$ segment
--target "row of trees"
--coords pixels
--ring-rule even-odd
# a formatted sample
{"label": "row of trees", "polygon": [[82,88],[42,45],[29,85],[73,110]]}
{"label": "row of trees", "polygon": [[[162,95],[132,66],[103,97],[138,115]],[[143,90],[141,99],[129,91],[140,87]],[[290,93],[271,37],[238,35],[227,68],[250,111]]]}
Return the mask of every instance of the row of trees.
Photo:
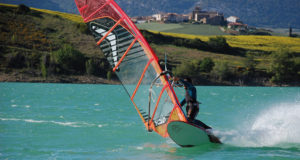
{"label": "row of trees", "polygon": [[258,63],[255,59],[254,55],[249,52],[246,55],[244,63],[245,67],[235,67],[230,66],[228,62],[215,62],[210,58],[205,58],[202,60],[194,60],[189,63],[183,63],[176,67],[173,71],[175,75],[183,77],[189,76],[190,77],[199,78],[208,77],[208,79],[213,79],[219,81],[234,81],[241,80],[245,83],[251,81],[255,78],[264,77],[274,84],[288,84],[300,81],[300,59],[295,58],[295,54],[290,52],[286,49],[281,49],[270,54],[271,60],[271,64],[269,69],[265,71],[258,70],[257,67]]}
{"label": "row of trees", "polygon": [[41,75],[45,78],[50,75],[82,75],[86,74],[89,75],[93,75],[101,77],[105,77],[111,80],[112,74],[110,68],[108,64],[105,59],[101,59],[96,57],[87,57],[79,51],[73,48],[71,45],[65,44],[62,48],[56,51],[48,53],[42,53],[38,51],[33,51],[32,53],[28,53],[16,52],[12,54],[8,57],[8,63],[7,68],[14,68],[18,69],[27,68],[40,69]]}
{"label": "row of trees", "polygon": [[141,32],[145,38],[149,43],[162,44],[171,44],[176,46],[190,48],[208,51],[224,53],[236,53],[233,48],[230,47],[227,42],[225,38],[221,36],[213,37],[209,38],[209,42],[205,42],[199,39],[188,39],[175,37],[163,35],[159,33],[157,34],[145,30],[141,30]]}
{"label": "row of trees", "polygon": [[[96,57],[87,57],[70,45],[64,45],[62,48],[54,52],[44,54],[37,51],[30,53],[25,53],[15,52],[8,57],[8,61],[7,68],[33,68],[40,69],[41,75],[45,78],[50,75],[59,75],[63,74],[68,75],[85,75],[83,74],[105,77],[109,79],[112,77],[112,73],[108,63],[107,63],[105,59],[101,59]],[[220,81],[228,80],[229,81],[240,79],[246,81],[256,76],[258,72],[257,65],[258,63],[252,53],[247,53],[244,63],[246,67],[238,67],[234,68],[226,62],[216,62],[211,58],[205,58],[201,60],[194,60],[190,62],[186,62],[179,65],[173,69],[173,73],[178,76],[184,77],[189,76],[197,78],[198,77],[208,77]],[[271,59],[271,64],[269,70],[265,71],[265,76],[270,79],[271,82],[277,84],[282,84],[300,81],[300,59],[295,57],[295,55],[286,49],[281,49],[270,55]]]}

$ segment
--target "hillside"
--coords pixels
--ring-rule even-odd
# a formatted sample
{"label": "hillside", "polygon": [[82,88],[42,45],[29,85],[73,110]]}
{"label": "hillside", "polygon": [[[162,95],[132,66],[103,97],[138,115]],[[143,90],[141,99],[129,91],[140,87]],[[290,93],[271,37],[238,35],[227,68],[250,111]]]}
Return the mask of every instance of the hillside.
{"label": "hillside", "polygon": [[[300,0],[242,0],[244,1],[238,0],[182,0],[178,1],[168,0],[121,0],[115,0],[125,11],[129,16],[144,16],[162,12],[190,13],[195,6],[196,5],[200,5],[203,10],[211,10],[218,11],[224,13],[225,17],[231,16],[231,15],[240,17],[243,22],[252,26],[264,27],[279,28],[288,28],[289,26],[300,29]],[[0,0],[0,3],[19,4],[24,4],[33,7],[53,10],[72,13],[78,13],[78,12],[74,3],[74,0],[49,0],[45,1],[37,0]]]}
{"label": "hillside", "polygon": [[[79,16],[75,15],[38,9],[15,6],[0,5],[0,10],[1,14],[0,21],[1,38],[0,43],[0,81],[18,81],[41,82],[97,83],[116,83],[105,79],[115,79],[103,55],[95,44],[93,37],[89,34],[86,25],[82,23]],[[269,80],[276,74],[276,70],[269,72],[273,65],[273,52],[281,53],[276,47],[271,45],[269,50],[247,48],[248,44],[235,46],[230,38],[237,39],[238,43],[246,43],[247,36],[242,40],[238,40],[241,36],[220,37],[210,36],[205,36],[199,37],[191,35],[170,33],[160,33],[141,31],[160,59],[163,60],[166,52],[168,55],[168,67],[178,76],[192,75],[195,80],[196,84],[209,85],[273,85]],[[300,61],[299,52],[294,50],[290,51],[282,50],[294,59],[286,58],[291,67],[286,75],[278,75],[289,78],[289,81],[278,81],[287,85],[298,85],[298,81],[300,68]],[[254,45],[263,46],[268,43],[272,44],[273,35],[269,37]],[[292,39],[299,47],[299,38]],[[293,78],[288,77],[293,75]]]}
{"label": "hillside", "polygon": [[[1,32],[0,47],[1,52],[0,57],[0,81],[30,81],[53,82],[67,82],[78,83],[84,81],[92,83],[109,83],[105,80],[96,77],[102,77],[106,79],[107,72],[109,71],[109,67],[100,51],[94,43],[95,42],[93,37],[87,34],[87,28],[85,24],[77,22],[79,16],[62,13],[57,13],[57,12],[25,8],[20,9],[20,7],[12,6],[0,5],[0,30]],[[65,60],[56,55],[65,50],[63,49],[70,49],[74,53],[78,53],[78,55],[83,61],[74,60],[74,64],[67,64],[73,61]],[[89,75],[86,72],[86,62],[90,62],[102,64],[101,66],[95,67],[100,72],[95,72]],[[70,59],[75,58],[70,55],[65,54],[66,58]],[[79,77],[85,74],[87,74],[87,77]],[[76,67],[81,65],[78,63],[82,64],[80,68]]]}

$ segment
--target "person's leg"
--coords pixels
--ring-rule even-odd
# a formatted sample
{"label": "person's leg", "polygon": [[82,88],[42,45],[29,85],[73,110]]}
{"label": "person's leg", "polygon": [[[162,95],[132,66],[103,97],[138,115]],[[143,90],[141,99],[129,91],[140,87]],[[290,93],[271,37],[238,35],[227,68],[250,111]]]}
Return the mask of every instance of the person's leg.
{"label": "person's leg", "polygon": [[187,103],[186,108],[186,114],[189,119],[191,112],[191,108],[189,104],[190,103]]}
{"label": "person's leg", "polygon": [[196,119],[194,121],[195,124],[204,128],[205,129],[212,129],[212,128],[201,121]]}
{"label": "person's leg", "polygon": [[191,108],[190,106],[191,110],[190,108],[190,119],[193,121],[197,115],[199,111],[199,107],[197,105],[193,104]]}

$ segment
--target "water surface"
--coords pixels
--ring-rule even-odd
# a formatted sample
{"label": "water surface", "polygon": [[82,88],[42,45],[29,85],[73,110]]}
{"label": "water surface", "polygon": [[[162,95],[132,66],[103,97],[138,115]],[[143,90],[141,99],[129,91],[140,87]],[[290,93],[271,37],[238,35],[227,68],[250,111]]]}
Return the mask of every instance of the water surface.
{"label": "water surface", "polygon": [[[97,85],[22,83],[0,83],[0,159],[121,159],[229,159],[300,159],[300,87],[290,87],[284,88],[274,87],[198,87],[198,100],[202,102],[198,118],[214,128],[214,133],[221,139],[224,144],[220,145],[213,144],[190,148],[182,148],[178,146],[168,138],[163,138],[155,133],[147,133],[137,113],[122,86],[116,85]],[[184,93],[179,90],[178,95],[181,99]]]}

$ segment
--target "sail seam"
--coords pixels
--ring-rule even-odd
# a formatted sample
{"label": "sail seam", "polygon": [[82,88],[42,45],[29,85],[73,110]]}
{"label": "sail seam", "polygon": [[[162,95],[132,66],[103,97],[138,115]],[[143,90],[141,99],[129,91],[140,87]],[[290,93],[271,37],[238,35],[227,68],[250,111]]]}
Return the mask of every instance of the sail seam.
{"label": "sail seam", "polygon": [[129,47],[128,47],[126,51],[116,65],[113,69],[113,72],[115,72],[118,67],[121,63],[127,54],[130,50],[131,48],[137,40],[137,36],[132,42]]}
{"label": "sail seam", "polygon": [[140,85],[147,70],[149,66],[154,59],[152,57],[148,62],[144,69],[142,74],[134,91],[131,97],[131,100],[133,100],[133,98],[134,98],[137,91]]}
{"label": "sail seam", "polygon": [[168,86],[169,85],[165,85],[161,91],[156,104],[152,117],[150,122],[152,122],[156,113],[156,111],[158,107],[159,103],[163,93]]}

